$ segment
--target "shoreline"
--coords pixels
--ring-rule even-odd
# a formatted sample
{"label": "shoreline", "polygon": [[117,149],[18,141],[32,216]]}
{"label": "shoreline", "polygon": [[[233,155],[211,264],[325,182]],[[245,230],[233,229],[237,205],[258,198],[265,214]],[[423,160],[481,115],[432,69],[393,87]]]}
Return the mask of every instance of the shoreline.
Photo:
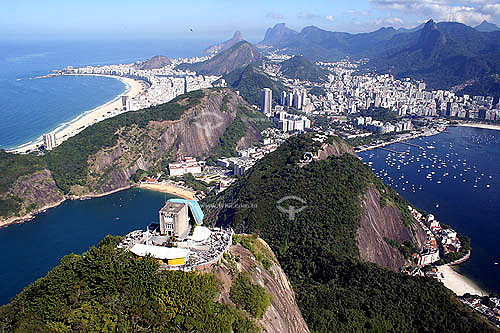
{"label": "shoreline", "polygon": [[[127,96],[131,98],[138,96],[147,89],[147,84],[143,81],[114,75],[94,74],[64,74],[68,76],[93,76],[113,78],[119,80],[124,83],[126,87],[124,91],[109,101],[90,110],[86,110],[71,120],[60,124],[53,130],[48,133],[54,133],[59,144],[82,131],[86,128],[98,122],[115,116],[122,113],[121,108],[121,96]],[[19,153],[26,153],[40,147],[43,143],[43,135],[34,140],[7,150],[8,152]]]}
{"label": "shoreline", "polygon": [[102,197],[133,188],[144,189],[169,194],[190,200],[196,200],[195,193],[171,184],[139,184],[137,185],[130,185],[99,194],[90,194],[78,196],[69,196],[67,195],[62,199],[56,203],[45,206],[29,214],[22,216],[12,217],[0,222],[0,229],[17,224],[26,223],[34,219],[41,213],[49,209],[57,207],[68,200],[87,200]]}
{"label": "shoreline", "polygon": [[137,188],[150,190],[158,192],[171,194],[185,199],[192,200],[196,200],[195,193],[192,192],[183,188],[181,188],[172,184],[158,184],[146,183],[142,183],[137,186]]}
{"label": "shoreline", "polygon": [[452,125],[450,126],[464,127],[468,127],[485,129],[496,130],[500,130],[500,125],[489,124],[477,123],[458,123],[460,124]]}
{"label": "shoreline", "polygon": [[455,270],[452,265],[446,264],[437,267],[439,273],[441,273],[444,277],[442,280],[443,285],[452,291],[458,296],[463,296],[466,292],[474,295],[486,296],[489,294],[480,287],[473,281],[471,279]]}

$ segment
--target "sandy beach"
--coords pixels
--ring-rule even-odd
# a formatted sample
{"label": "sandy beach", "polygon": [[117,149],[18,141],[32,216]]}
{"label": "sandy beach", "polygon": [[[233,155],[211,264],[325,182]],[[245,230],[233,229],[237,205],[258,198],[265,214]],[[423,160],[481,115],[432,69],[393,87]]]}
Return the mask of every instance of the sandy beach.
{"label": "sandy beach", "polygon": [[169,184],[147,184],[143,183],[138,186],[140,188],[147,189],[164,193],[167,193],[175,195],[186,199],[195,200],[195,193],[179,187]]}
{"label": "sandy beach", "polygon": [[500,125],[487,124],[477,123],[461,123],[456,126],[466,127],[470,127],[487,129],[496,130],[500,130]]}
{"label": "sandy beach", "polygon": [[[95,123],[119,114],[121,109],[121,100],[120,96],[125,95],[131,98],[136,96],[143,92],[147,88],[147,84],[145,82],[118,76],[91,74],[73,74],[76,75],[80,75],[101,76],[114,78],[122,81],[127,86],[127,90],[122,94],[111,101],[92,110],[87,111],[77,117],[71,121],[58,127],[58,128],[51,132],[56,134],[56,139],[58,144],[77,134],[87,127]],[[40,137],[35,142],[21,146],[12,150],[13,152],[22,153],[35,149],[43,143]]]}
{"label": "sandy beach", "polygon": [[482,296],[489,295],[479,287],[472,281],[463,275],[454,270],[451,265],[443,265],[438,267],[438,271],[443,274],[444,278],[442,281],[445,286],[449,289],[453,291],[456,295],[461,296],[466,293],[468,293]]}

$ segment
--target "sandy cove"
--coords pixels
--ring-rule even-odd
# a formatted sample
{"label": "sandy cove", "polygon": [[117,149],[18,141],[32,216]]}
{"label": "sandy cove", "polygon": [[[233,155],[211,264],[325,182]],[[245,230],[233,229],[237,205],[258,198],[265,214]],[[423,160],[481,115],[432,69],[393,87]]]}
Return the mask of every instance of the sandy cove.
{"label": "sandy cove", "polygon": [[454,270],[452,266],[448,265],[438,266],[438,272],[444,275],[444,279],[441,280],[445,286],[449,289],[453,291],[456,295],[461,296],[467,293],[483,296],[488,295],[488,294],[478,286],[470,279]]}
{"label": "sandy cove", "polygon": [[[125,83],[127,87],[126,91],[107,103],[81,114],[64,126],[61,126],[50,133],[55,133],[58,144],[77,134],[87,127],[98,122],[116,115],[120,113],[121,107],[121,100],[120,96],[126,95],[130,98],[137,96],[147,89],[148,85],[146,82],[124,77],[110,75],[88,74],[68,74],[66,75],[83,76],[98,76],[115,78]],[[40,138],[33,143],[21,146],[12,150],[13,152],[22,153],[35,149],[43,143]]]}
{"label": "sandy cove", "polygon": [[135,187],[142,189],[152,190],[154,191],[171,194],[186,199],[193,200],[197,200],[195,197],[195,193],[186,189],[170,184],[141,184],[139,185],[132,185],[112,190],[104,193],[96,194],[90,194],[79,196],[72,196],[68,195],[56,203],[42,207],[31,213],[24,216],[11,217],[4,220],[0,219],[0,228],[6,227],[15,224],[27,222],[32,220],[40,213],[48,209],[57,207],[58,206],[67,200],[83,200],[101,197],[125,190]]}
{"label": "sandy cove", "polygon": [[145,183],[141,183],[138,187],[138,188],[151,190],[175,195],[185,199],[194,200],[196,200],[195,195],[195,193],[183,188],[170,184],[161,184]]}

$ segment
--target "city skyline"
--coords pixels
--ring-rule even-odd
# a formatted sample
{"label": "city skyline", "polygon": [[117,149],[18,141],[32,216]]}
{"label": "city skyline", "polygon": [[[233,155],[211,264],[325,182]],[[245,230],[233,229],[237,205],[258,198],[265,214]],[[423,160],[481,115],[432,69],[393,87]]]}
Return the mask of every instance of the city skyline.
{"label": "city skyline", "polygon": [[440,0],[367,0],[333,4],[319,0],[314,0],[307,3],[278,1],[271,3],[259,1],[235,6],[234,3],[224,0],[216,4],[200,1],[195,1],[188,3],[166,3],[155,0],[150,0],[139,5],[131,1],[122,1],[112,0],[104,3],[93,0],[85,2],[64,2],[53,0],[41,3],[31,0],[20,3],[5,3],[0,14],[1,40],[10,39],[142,39],[183,39],[225,38],[236,30],[242,31],[245,39],[254,42],[261,41],[267,28],[277,23],[286,22],[289,27],[299,31],[305,26],[314,25],[326,30],[350,32],[354,33],[371,31],[387,26],[411,28],[432,18],[437,21],[454,21],[473,26],[479,24],[484,20],[498,24],[500,20],[500,5],[493,0],[464,0],[460,1]]}

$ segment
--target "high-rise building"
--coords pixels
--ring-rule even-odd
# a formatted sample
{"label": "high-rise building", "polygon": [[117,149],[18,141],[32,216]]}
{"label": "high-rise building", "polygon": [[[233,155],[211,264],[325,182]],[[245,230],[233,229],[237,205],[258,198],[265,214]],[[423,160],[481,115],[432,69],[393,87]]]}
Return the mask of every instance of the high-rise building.
{"label": "high-rise building", "polygon": [[280,104],[283,106],[286,106],[287,99],[287,95],[288,95],[286,91],[282,91],[281,94]]}
{"label": "high-rise building", "polygon": [[296,92],[293,97],[293,106],[295,109],[300,110],[302,107],[302,95],[298,92]]}
{"label": "high-rise building", "polygon": [[272,90],[268,88],[263,88],[261,92],[261,112],[267,115],[271,115],[272,109]]}
{"label": "high-rise building", "polygon": [[55,133],[48,133],[43,135],[44,146],[46,150],[52,150],[57,144]]}
{"label": "high-rise building", "polygon": [[292,92],[288,92],[287,101],[287,105],[288,107],[292,107],[293,105],[293,94]]}

